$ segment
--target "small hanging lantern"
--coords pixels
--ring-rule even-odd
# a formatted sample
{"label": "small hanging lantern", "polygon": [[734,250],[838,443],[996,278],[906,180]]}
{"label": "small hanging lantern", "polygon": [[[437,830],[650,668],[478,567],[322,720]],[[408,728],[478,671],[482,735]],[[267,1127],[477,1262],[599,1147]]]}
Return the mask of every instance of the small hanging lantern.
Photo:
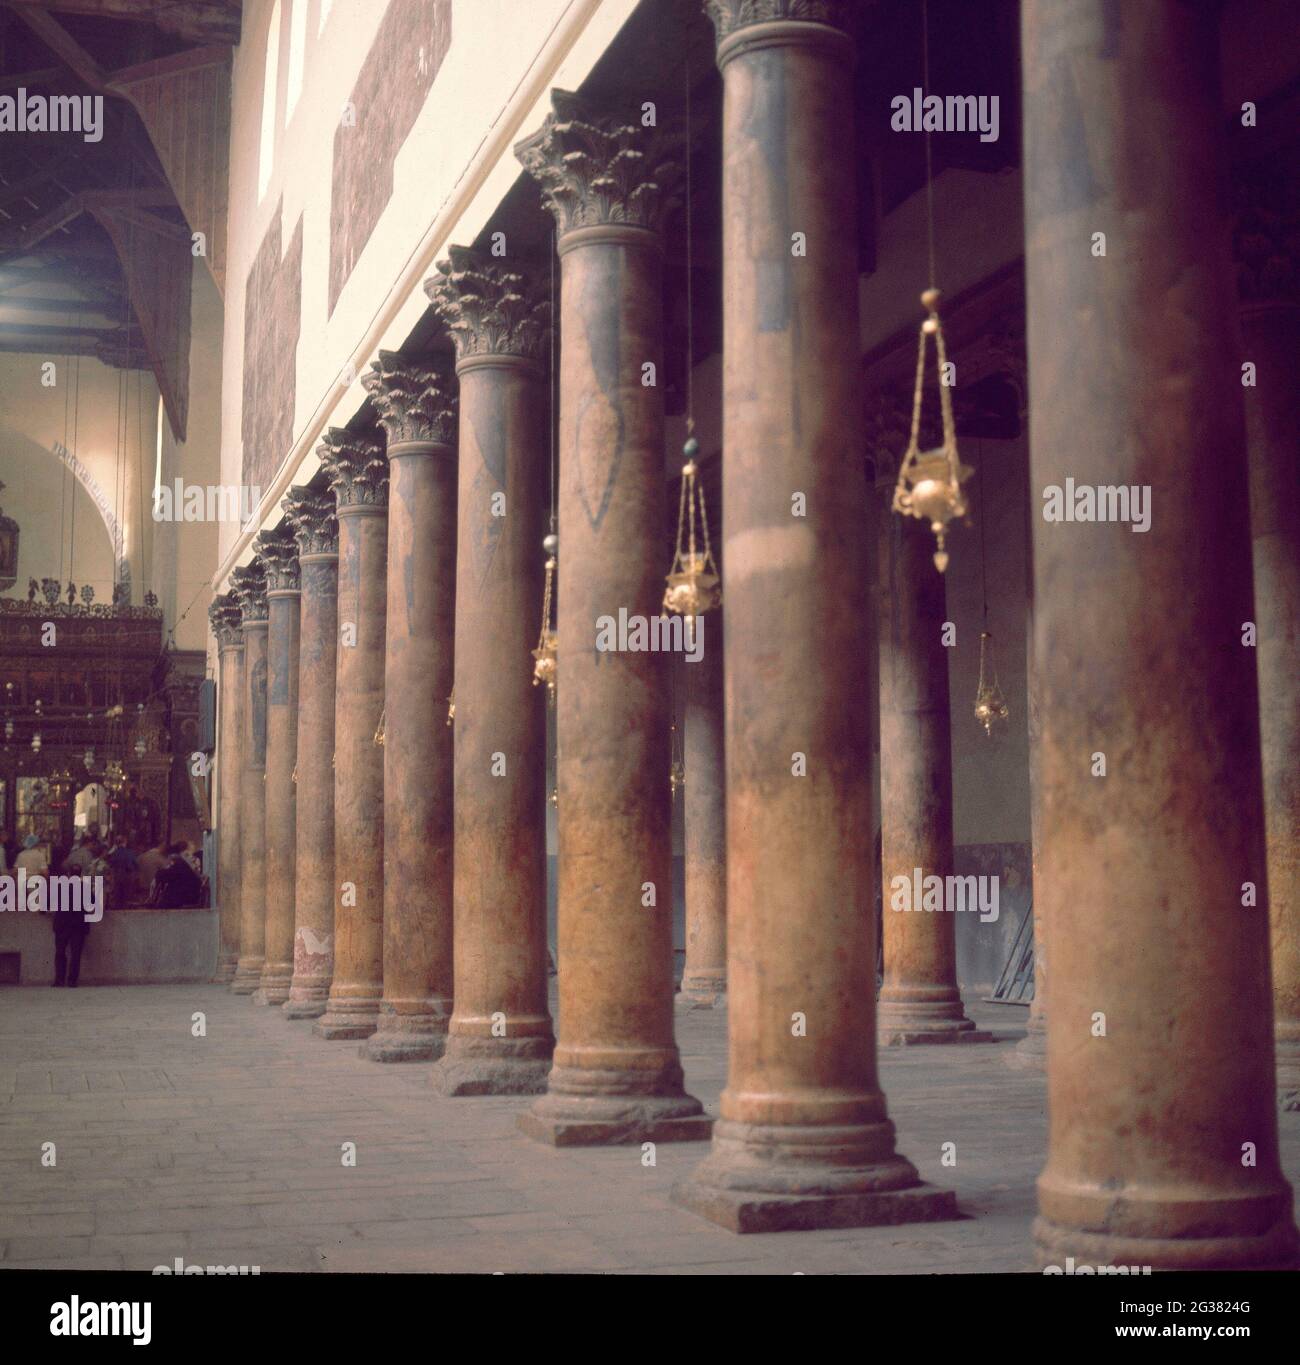
{"label": "small hanging lantern", "polygon": [[[720,578],[710,547],[704,492],[699,482],[695,456],[698,452],[698,440],[691,434],[682,448],[687,461],[683,467],[675,554],[663,600],[663,609],[683,616],[692,625],[696,616],[721,604]],[[697,548],[696,533],[697,507],[703,548]]]}
{"label": "small hanging lantern", "polygon": [[448,708],[446,724],[450,727],[454,724],[455,714],[455,698],[454,687],[448,699]]}
{"label": "small hanging lantern", "polygon": [[42,738],[40,732],[37,731],[33,733],[30,746],[33,754],[39,754],[42,747]]}
{"label": "small hanging lantern", "polygon": [[[937,310],[941,291],[932,287],[922,293],[921,300],[928,313],[920,328],[910,439],[901,463],[893,501],[893,511],[929,521],[938,543],[934,559],[937,570],[944,572],[950,560],[946,548],[946,532],[949,522],[966,514],[967,506],[961,485],[973,471],[959,462],[950,389],[943,379],[947,353]],[[926,337],[935,337],[943,440],[939,447],[923,452],[918,449],[925,370]]]}
{"label": "small hanging lantern", "polygon": [[553,786],[549,799],[552,807],[558,808],[558,788]]}
{"label": "small hanging lantern", "polygon": [[296,786],[299,780],[298,766],[296,761],[291,776],[291,783]]}
{"label": "small hanging lantern", "polygon": [[973,714],[986,731],[986,735],[991,737],[993,726],[1007,721],[1009,711],[997,679],[996,668],[992,660],[991,641],[993,636],[986,631],[981,633],[979,679]]}
{"label": "small hanging lantern", "polygon": [[548,702],[554,706],[556,688],[558,635],[551,625],[551,614],[554,579],[557,563],[558,537],[552,532],[544,538],[543,549],[546,555],[544,595],[541,629],[537,647],[531,652],[534,659],[533,686],[545,684],[548,690]]}
{"label": "small hanging lantern", "polygon": [[381,714],[373,739],[374,744],[383,748],[385,742],[386,716],[386,707],[381,710]]}
{"label": "small hanging lantern", "polygon": [[679,735],[675,723],[671,728],[671,748],[672,756],[670,768],[670,786],[671,796],[674,801],[679,790],[685,784],[686,776]]}

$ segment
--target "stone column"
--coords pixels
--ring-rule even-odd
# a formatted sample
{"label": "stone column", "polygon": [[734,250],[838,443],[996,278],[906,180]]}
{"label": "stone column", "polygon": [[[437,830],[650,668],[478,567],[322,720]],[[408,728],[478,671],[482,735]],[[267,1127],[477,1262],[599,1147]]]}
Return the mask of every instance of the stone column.
{"label": "stone column", "polygon": [[679,675],[684,678],[685,704],[683,757],[686,779],[682,792],[684,808],[686,957],[678,1002],[695,1008],[725,1005],[727,928],[724,724],[723,614],[716,610],[700,617],[703,649],[697,662],[684,661]]}
{"label": "stone column", "polygon": [[448,1095],[544,1093],[554,1042],[548,1006],[545,823],[546,711],[543,691],[532,686],[529,650],[537,630],[542,596],[550,411],[542,381],[550,309],[522,274],[456,246],[425,288],[456,342],[461,414],[455,629],[455,821],[454,825],[455,1001],[445,1055],[433,1071],[435,1089]]}
{"label": "stone column", "polygon": [[[1022,6],[1031,471],[1035,500],[1033,650],[1040,683],[1040,887],[1053,957],[1047,1064],[1049,1123],[1048,1161],[1038,1181],[1037,1253],[1042,1266],[1078,1263],[1201,1269],[1279,1265],[1295,1256],[1291,1191],[1279,1168],[1267,916],[1244,889],[1266,885],[1255,650],[1244,645],[1241,625],[1253,616],[1244,420],[1232,278],[1221,200],[1218,17],[1216,7],[1152,0],[1119,24],[1108,0],[1027,0]],[[1103,493],[1106,521],[1091,520],[1083,490],[1129,490],[1129,504]],[[1072,490],[1071,520],[1047,520]]]}
{"label": "stone column", "polygon": [[265,958],[266,860],[265,807],[265,782],[267,739],[267,652],[268,610],[265,565],[257,555],[250,564],[233,569],[231,576],[232,593],[240,605],[245,661],[241,707],[244,717],[242,778],[240,788],[241,917],[239,958],[231,989],[235,994],[251,995],[258,989]]}
{"label": "stone column", "polygon": [[377,1028],[383,985],[384,854],[384,750],[374,739],[383,712],[387,560],[388,464],[381,441],[369,433],[330,428],[317,453],[336,498],[339,535],[338,608],[339,638],[336,680],[334,803],[335,831],[334,887],[335,903],[334,971],[325,1013],[313,1024],[314,1035],[328,1040],[368,1038]]}
{"label": "stone column", "polygon": [[724,439],[723,489],[727,807],[729,1074],[710,1156],[674,1193],[675,1200],[736,1231],[892,1223],[953,1215],[953,1196],[921,1183],[913,1166],[897,1153],[876,1071],[872,740],[876,709],[864,692],[876,643],[858,378],[859,341],[853,159],[852,43],[844,30],[851,6],[826,0],[775,0],[756,9],[748,0],[712,0],[723,81]]}
{"label": "stone column", "polygon": [[934,540],[928,524],[885,511],[878,519],[881,620],[879,677],[882,868],[882,917],[884,980],[878,999],[877,1036],[882,1045],[990,1042],[993,1035],[978,1030],[965,1014],[956,975],[956,909],[941,892],[935,909],[925,899],[925,878],[954,876],[951,748],[948,663],[942,637],[946,614],[945,578],[933,567]]}
{"label": "stone column", "polygon": [[1284,152],[1271,161],[1239,169],[1235,178],[1239,209],[1235,230],[1244,360],[1254,367],[1253,383],[1244,387],[1252,532],[1257,657],[1276,1045],[1280,1098],[1285,1110],[1300,1110],[1300,839],[1300,674],[1297,669],[1297,624],[1300,620],[1300,557],[1297,553],[1297,528],[1300,524],[1300,390],[1294,374],[1300,351],[1300,264],[1293,249],[1300,212],[1294,176],[1283,171]]}
{"label": "stone column", "polygon": [[444,720],[453,682],[456,516],[456,383],[449,358],[414,360],[380,351],[378,363],[362,378],[386,433],[390,481],[387,577],[387,639],[384,678],[386,732],[383,753],[384,836],[383,991],[377,1030],[364,1044],[361,1055],[382,1062],[433,1060],[442,1054],[452,1005],[452,735]]}
{"label": "stone column", "polygon": [[299,676],[300,593],[297,548],[291,529],[283,523],[272,531],[259,533],[254,541],[267,569],[269,603],[266,788],[266,881],[265,960],[254,1003],[282,1006],[287,1000],[293,972],[296,804],[293,777],[296,762]]}
{"label": "stone column", "polygon": [[538,133],[515,148],[556,219],[561,270],[560,472],[559,527],[564,557],[557,605],[561,656],[557,714],[559,1035],[547,1092],[519,1122],[530,1136],[559,1145],[699,1139],[710,1129],[699,1101],[687,1095],[673,1032],[673,992],[668,659],[657,652],[597,652],[598,618],[658,616],[665,572],[662,364],[662,220],[674,170],[656,129],[596,113],[567,92],[553,91],[553,110]]}
{"label": "stone column", "polygon": [[288,1018],[318,1018],[325,1010],[333,972],[334,950],[334,805],[335,679],[338,648],[338,526],[334,493],[295,485],[281,502],[297,540],[301,572],[300,647],[297,750],[297,787],[293,956],[293,975],[283,1011]]}
{"label": "stone column", "polygon": [[219,951],[215,981],[228,985],[234,978],[239,957],[240,921],[240,791],[242,776],[244,649],[240,607],[230,593],[215,596],[208,613],[219,647],[219,722],[217,764],[217,900],[219,919]]}

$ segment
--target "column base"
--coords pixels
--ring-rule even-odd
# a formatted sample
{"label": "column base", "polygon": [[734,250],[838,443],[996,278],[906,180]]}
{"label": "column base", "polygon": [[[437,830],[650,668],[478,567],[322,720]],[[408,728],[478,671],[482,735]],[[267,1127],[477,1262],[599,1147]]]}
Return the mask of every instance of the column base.
{"label": "column base", "polygon": [[287,1019],[315,1019],[320,1017],[326,1012],[328,1003],[327,996],[323,995],[319,998],[295,998],[292,986],[289,997],[282,1006],[282,1011]]}
{"label": "column base", "polygon": [[444,1054],[431,1073],[433,1092],[448,1097],[503,1095],[542,1095],[546,1093],[554,1042],[551,1036],[509,1037],[497,1038],[452,1033],[448,1036]]}
{"label": "column base", "polygon": [[675,998],[675,1008],[679,1010],[690,1010],[696,1008],[726,1008],[726,969],[697,970],[687,969],[683,974],[679,991]]}
{"label": "column base", "polygon": [[[1147,1270],[1272,1270],[1296,1268],[1300,1263],[1300,1251],[1287,1197],[1286,1207],[1271,1225],[1256,1234],[1167,1238],[1098,1234],[1060,1225],[1040,1215],[1032,1225],[1037,1268],[1052,1273],[1079,1273],[1078,1266],[1128,1266],[1131,1273]],[[1213,1212],[1207,1212],[1207,1223],[1215,1218]]]}
{"label": "column base", "polygon": [[268,976],[264,970],[258,989],[253,996],[253,1003],[278,1007],[288,1001],[291,982],[291,977],[287,975]]}
{"label": "column base", "polygon": [[964,1042],[993,1042],[993,1035],[976,1029],[974,1022],[966,1017],[960,996],[957,992],[947,992],[944,997],[936,999],[890,999],[887,987],[881,994],[877,1009],[877,1033],[879,1046],[891,1046]]}
{"label": "column base", "polygon": [[727,1006],[727,996],[725,990],[714,992],[682,989],[674,998],[674,1010],[678,1013],[688,1013],[695,1010],[725,1010]]}
{"label": "column base", "polygon": [[215,984],[228,984],[233,981],[237,970],[237,954],[220,954],[212,980]]}
{"label": "column base", "polygon": [[325,1012],[318,1018],[313,1026],[313,1036],[329,1041],[363,1040],[370,1037],[378,1029],[380,1001],[376,999],[332,999],[328,1000]]}
{"label": "column base", "polygon": [[713,1150],[688,1179],[673,1187],[672,1198],[676,1203],[738,1233],[884,1225],[921,1221],[939,1221],[960,1218],[954,1193],[923,1183],[913,1165],[894,1150],[894,1126],[883,1114],[883,1098],[875,1098],[881,1117],[853,1123],[820,1125],[791,1123],[772,1126],[719,1119],[714,1128]]}
{"label": "column base", "polygon": [[264,960],[260,958],[239,959],[235,974],[230,983],[230,991],[237,995],[251,996],[259,989]]}
{"label": "column base", "polygon": [[713,1121],[704,1114],[701,1102],[683,1092],[681,1067],[674,1059],[651,1069],[584,1069],[556,1064],[549,1073],[548,1091],[518,1118],[518,1126],[529,1138],[555,1146],[615,1145],[645,1142],[698,1141],[709,1138]]}
{"label": "column base", "polygon": [[1047,1032],[1045,1015],[1031,1015],[1028,1022],[1026,1036],[1004,1055],[1005,1063],[1015,1069],[1045,1072],[1046,1068],[1046,1046]]}
{"label": "column base", "polygon": [[382,1015],[377,1028],[358,1049],[359,1056],[371,1061],[385,1063],[435,1061],[443,1055],[446,1043],[446,1034],[442,1032],[415,1032],[388,1027]]}
{"label": "column base", "polygon": [[672,1186],[672,1202],[736,1233],[770,1232],[882,1226],[958,1219],[955,1194],[922,1182],[907,1189],[877,1193],[817,1195],[784,1195],[717,1188],[691,1179]]}

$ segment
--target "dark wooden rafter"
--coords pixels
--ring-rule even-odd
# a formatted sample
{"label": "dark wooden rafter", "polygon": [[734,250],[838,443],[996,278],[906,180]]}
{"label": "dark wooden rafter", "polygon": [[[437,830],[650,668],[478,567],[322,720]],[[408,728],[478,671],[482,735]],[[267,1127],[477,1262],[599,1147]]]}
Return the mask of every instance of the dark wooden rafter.
{"label": "dark wooden rafter", "polygon": [[152,25],[162,32],[189,43],[237,45],[240,41],[241,7],[239,0],[6,0],[8,7],[17,11],[27,9],[131,21]]}

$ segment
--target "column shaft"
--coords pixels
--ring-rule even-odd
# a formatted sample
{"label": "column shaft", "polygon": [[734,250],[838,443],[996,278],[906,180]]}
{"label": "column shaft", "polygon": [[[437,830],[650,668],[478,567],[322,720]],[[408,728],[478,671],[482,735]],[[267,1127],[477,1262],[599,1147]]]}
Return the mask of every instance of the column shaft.
{"label": "column shaft", "polygon": [[[335,730],[335,961],[326,1012],[313,1024],[314,1035],[331,1040],[368,1038],[377,1028],[383,985],[384,845],[384,749],[374,741],[384,704],[384,676],[387,563],[386,472],[381,448],[371,437],[362,444],[350,433],[339,433],[336,446],[339,543],[338,605],[340,645],[337,658]],[[369,477],[364,501],[358,498],[356,467]]]}
{"label": "column shaft", "polygon": [[869,598],[868,517],[859,409],[857,276],[852,136],[852,41],[828,21],[847,18],[848,7],[816,3],[800,12],[823,22],[756,22],[742,0],[711,3],[723,76],[724,424],[723,492],[726,722],[729,1070],[710,1156],[674,1193],[675,1200],[736,1231],[909,1221],[952,1214],[952,1195],[922,1185],[913,1166],[897,1154],[875,1067],[872,738],[875,708],[862,694],[877,636]]}
{"label": "column shaft", "polygon": [[240,949],[237,970],[230,987],[235,994],[252,995],[258,988],[265,959],[266,855],[265,817],[266,799],[265,771],[267,736],[267,619],[249,620],[246,615],[244,624],[245,656],[243,710],[245,719],[244,760],[241,788],[240,843],[241,852]]}
{"label": "column shaft", "polygon": [[242,779],[242,733],[244,669],[244,651],[242,634],[238,634],[238,643],[233,639],[221,644],[219,652],[220,669],[219,740],[217,767],[218,813],[217,903],[219,910],[219,956],[215,980],[227,984],[233,980],[239,956],[240,926],[240,795]]}
{"label": "column shaft", "polygon": [[520,355],[490,354],[468,357],[459,364],[461,410],[455,668],[455,1004],[445,1056],[433,1073],[436,1089],[450,1095],[544,1092],[554,1041],[547,999],[545,809],[545,698],[533,685],[527,647],[536,631],[542,587],[545,482],[547,463],[547,408],[536,364]]}
{"label": "column shaft", "polygon": [[362,1052],[377,1061],[430,1060],[442,1055],[452,1005],[453,965],[452,871],[452,733],[446,724],[447,699],[453,687],[456,517],[456,465],[454,448],[440,443],[389,441],[390,474],[384,772],[384,874],[383,995],[378,1028]]}
{"label": "column shaft", "polygon": [[[1116,15],[1108,0],[1027,0],[1022,8],[1032,488],[1043,511],[1034,528],[1034,653],[1041,691],[1039,908],[1044,909],[1053,960],[1048,1049],[1049,1156],[1038,1182],[1037,1252],[1042,1263],[1198,1268],[1276,1265],[1295,1255],[1290,1189],[1278,1165],[1267,919],[1243,891],[1266,882],[1255,653],[1241,638],[1253,610],[1242,402],[1233,292],[1219,188],[1221,112],[1216,8],[1156,0]],[[1046,520],[1069,480],[1078,488],[1131,490],[1132,518]]]}
{"label": "column shaft", "polygon": [[1300,389],[1295,380],[1296,359],[1300,354],[1300,307],[1293,301],[1258,302],[1243,309],[1244,357],[1256,366],[1255,385],[1245,389],[1251,508],[1257,657],[1276,1043],[1280,1099],[1286,1110],[1300,1109],[1300,673],[1297,667],[1297,624],[1300,620],[1300,557],[1297,552],[1297,528],[1300,524]]}
{"label": "column shaft", "polygon": [[292,981],[283,1013],[290,1018],[315,1018],[324,1013],[333,973],[334,947],[334,775],[336,657],[338,652],[338,554],[333,495],[294,489],[286,502],[298,536],[301,570],[300,652],[298,707],[295,914]]}
{"label": "column shaft", "polygon": [[685,894],[686,954],[679,1001],[706,1008],[725,1003],[727,930],[724,736],[723,615],[719,610],[700,618],[704,647],[698,662],[685,661],[679,670],[685,684],[683,817],[685,841]]}
{"label": "column shaft", "polygon": [[880,522],[880,741],[884,980],[878,1003],[878,1039],[884,1045],[992,1040],[965,1016],[956,973],[956,910],[941,897],[938,911],[916,902],[915,889],[931,876],[953,876],[952,779],[948,662],[942,636],[946,613],[945,578],[933,567],[933,538],[928,525],[887,512]]}
{"label": "column shaft", "polygon": [[287,1000],[293,973],[296,842],[296,793],[293,781],[297,746],[300,628],[299,570],[296,545],[287,525],[257,537],[267,558],[270,584],[269,593],[266,795],[266,874],[265,961],[255,1003],[281,1005]]}
{"label": "column shaft", "polygon": [[[662,368],[662,249],[657,210],[665,167],[654,135],[632,122],[619,124],[559,92],[542,133],[516,150],[546,186],[560,226],[561,314],[558,638],[560,655],[557,710],[559,1034],[547,1091],[519,1121],[528,1135],[559,1145],[699,1138],[710,1129],[699,1101],[686,1094],[673,1030],[672,913],[668,659],[649,649],[597,650],[598,618],[656,618],[663,594],[665,492],[662,390],[644,367]],[[627,145],[641,152],[635,170],[627,168]]]}

